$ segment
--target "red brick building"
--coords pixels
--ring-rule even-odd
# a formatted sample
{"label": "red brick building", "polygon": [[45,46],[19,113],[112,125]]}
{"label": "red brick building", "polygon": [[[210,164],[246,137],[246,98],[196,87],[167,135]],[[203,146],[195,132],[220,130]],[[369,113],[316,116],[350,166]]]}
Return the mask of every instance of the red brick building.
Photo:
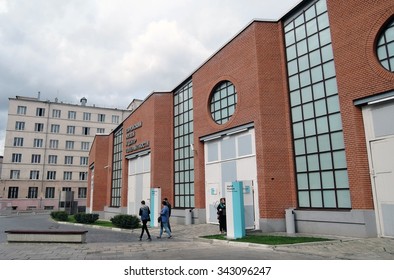
{"label": "red brick building", "polygon": [[152,93],[110,136],[97,136],[90,155],[91,174],[89,184],[92,188],[88,193],[88,208],[108,218],[117,213],[136,214],[141,200],[149,201],[151,188],[160,188],[162,197],[168,197],[174,207],[172,218],[173,222],[182,222],[192,208],[193,223],[216,223],[216,206],[220,198],[225,196],[226,185],[236,181],[244,181],[245,226],[267,232],[289,230],[293,218],[296,232],[333,234],[355,236],[394,236],[394,172],[394,91],[394,5],[388,1],[361,1],[305,0],[277,21],[253,21],[173,90],[165,93]]}

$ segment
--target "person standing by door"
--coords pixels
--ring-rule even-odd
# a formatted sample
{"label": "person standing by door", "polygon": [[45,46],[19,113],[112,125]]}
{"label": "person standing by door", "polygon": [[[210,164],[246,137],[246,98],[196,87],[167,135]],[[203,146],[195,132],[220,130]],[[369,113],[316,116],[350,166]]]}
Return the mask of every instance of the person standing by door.
{"label": "person standing by door", "polygon": [[219,227],[220,231],[222,234],[226,232],[227,231],[226,222],[226,207],[225,198],[221,198],[220,201],[220,202],[217,208],[217,212],[219,223]]}

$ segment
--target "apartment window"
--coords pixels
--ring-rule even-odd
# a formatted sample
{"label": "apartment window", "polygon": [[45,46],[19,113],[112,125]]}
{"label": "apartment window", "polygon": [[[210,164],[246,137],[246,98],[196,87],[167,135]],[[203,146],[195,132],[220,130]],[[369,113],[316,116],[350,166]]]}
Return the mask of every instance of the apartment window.
{"label": "apartment window", "polygon": [[51,139],[50,142],[50,148],[53,149],[58,149],[59,144],[59,140],[57,140]]}
{"label": "apartment window", "polygon": [[46,187],[45,194],[45,198],[54,198],[55,196],[55,187]]}
{"label": "apartment window", "polygon": [[63,186],[62,191],[71,192],[71,187],[64,187]]}
{"label": "apartment window", "polygon": [[112,123],[114,124],[118,124],[120,119],[118,115],[112,115]]}
{"label": "apartment window", "polygon": [[75,134],[75,126],[67,126],[67,134]]}
{"label": "apartment window", "polygon": [[91,113],[87,112],[84,112],[83,115],[83,120],[86,121],[90,121],[91,119]]}
{"label": "apartment window", "polygon": [[74,119],[75,121],[76,117],[76,111],[68,111],[68,119]]}
{"label": "apartment window", "polygon": [[78,189],[78,198],[85,198],[87,197],[86,193],[87,195],[87,188],[83,187],[79,188]]}
{"label": "apartment window", "polygon": [[56,180],[56,171],[47,171],[47,180]]}
{"label": "apartment window", "polygon": [[16,147],[21,147],[23,146],[23,142],[24,138],[20,137],[15,137],[13,142],[13,146]]}
{"label": "apartment window", "polygon": [[190,81],[177,91],[174,95],[174,172],[174,206],[179,208],[194,207],[194,155],[189,146],[193,143],[193,101],[192,82]]}
{"label": "apartment window", "polygon": [[48,163],[51,164],[57,164],[57,155],[49,155],[48,158]]}
{"label": "apartment window", "polygon": [[98,114],[98,122],[105,122],[105,114]]}
{"label": "apartment window", "polygon": [[73,163],[73,156],[65,156],[64,164],[68,165],[72,165]]}
{"label": "apartment window", "polygon": [[328,209],[351,208],[351,204],[347,168],[346,156],[343,135],[334,60],[331,40],[329,19],[325,0],[321,0],[308,7],[286,23],[284,28],[288,70],[288,77],[293,135],[294,154],[298,200],[298,207],[303,208],[323,208]]}
{"label": "apartment window", "polygon": [[65,171],[64,173],[63,180],[72,180],[72,172],[68,171]]}
{"label": "apartment window", "polygon": [[384,29],[379,38],[377,44],[377,55],[380,62],[384,68],[391,72],[394,72],[394,18],[393,20],[387,24],[387,25]]}
{"label": "apartment window", "polygon": [[227,122],[235,112],[237,101],[237,93],[233,84],[229,81],[225,81],[216,86],[212,94],[210,102],[210,110],[212,118],[215,122],[219,124],[223,124]]}
{"label": "apartment window", "polygon": [[80,172],[79,175],[79,180],[82,181],[86,181],[87,179],[87,174],[89,173],[85,172]]}
{"label": "apartment window", "polygon": [[74,148],[74,141],[66,141],[65,149],[66,148],[68,150],[73,150]]}
{"label": "apartment window", "polygon": [[35,123],[35,127],[34,131],[37,132],[42,132],[44,129],[44,124],[42,123]]}
{"label": "apartment window", "polygon": [[18,106],[17,109],[17,114],[20,115],[26,115],[27,107],[25,106]]}
{"label": "apartment window", "polygon": [[59,133],[60,129],[60,125],[56,124],[52,124],[51,127],[51,133]]}
{"label": "apartment window", "polygon": [[31,170],[30,173],[30,179],[33,180],[38,180],[39,178],[39,171],[37,170]]}
{"label": "apartment window", "polygon": [[52,112],[52,117],[55,118],[61,118],[61,110],[57,109],[53,109]]}
{"label": "apartment window", "polygon": [[88,157],[80,157],[80,165],[85,166],[89,165],[88,164]]}
{"label": "apartment window", "polygon": [[97,133],[103,133],[101,134],[105,133],[105,128],[97,128]]}
{"label": "apartment window", "polygon": [[10,199],[14,199],[18,198],[18,193],[19,187],[9,187],[8,192],[8,198]]}
{"label": "apartment window", "polygon": [[41,159],[41,155],[39,154],[32,154],[31,161],[31,163],[37,164],[40,163]]}
{"label": "apartment window", "polygon": [[28,198],[37,198],[38,196],[38,187],[29,187],[28,192]]}
{"label": "apartment window", "polygon": [[88,142],[81,142],[81,150],[85,150],[88,151],[89,149],[90,143]]}
{"label": "apartment window", "polygon": [[10,173],[10,179],[20,179],[20,170],[11,170]]}
{"label": "apartment window", "polygon": [[12,162],[15,163],[20,163],[22,160],[22,154],[18,153],[13,153],[12,156]]}
{"label": "apartment window", "polygon": [[82,127],[82,135],[90,135],[90,128],[88,127]]}
{"label": "apartment window", "polygon": [[45,108],[36,108],[36,116],[45,116]]}
{"label": "apartment window", "polygon": [[24,130],[25,128],[25,122],[17,121],[16,120],[15,126],[15,130]]}
{"label": "apartment window", "polygon": [[33,140],[33,147],[36,148],[42,148],[43,146],[43,139],[37,139],[37,138]]}

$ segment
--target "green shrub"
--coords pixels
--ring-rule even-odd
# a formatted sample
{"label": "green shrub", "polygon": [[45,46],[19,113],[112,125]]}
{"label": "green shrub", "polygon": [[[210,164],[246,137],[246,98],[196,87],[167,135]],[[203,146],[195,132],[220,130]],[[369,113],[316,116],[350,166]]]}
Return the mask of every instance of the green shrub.
{"label": "green shrub", "polygon": [[68,213],[65,211],[52,211],[50,214],[50,215],[54,220],[61,221],[68,221]]}
{"label": "green shrub", "polygon": [[78,213],[74,215],[74,218],[77,223],[87,224],[91,224],[95,222],[99,218],[99,214],[83,213]]}
{"label": "green shrub", "polygon": [[120,228],[131,229],[138,228],[140,225],[140,220],[137,216],[133,215],[119,214],[110,219],[111,222],[116,226]]}

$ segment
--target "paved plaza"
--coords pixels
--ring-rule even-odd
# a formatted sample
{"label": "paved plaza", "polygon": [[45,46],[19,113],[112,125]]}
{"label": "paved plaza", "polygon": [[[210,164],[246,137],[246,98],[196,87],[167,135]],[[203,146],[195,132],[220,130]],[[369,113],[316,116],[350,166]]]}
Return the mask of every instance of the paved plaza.
{"label": "paved plaza", "polygon": [[[162,239],[155,238],[159,232],[159,228],[150,228],[152,242],[145,240],[139,241],[140,229],[134,230],[123,230],[55,222],[46,214],[24,214],[16,215],[0,216],[0,259],[5,260],[141,260],[235,260],[239,259],[246,260],[394,260],[394,239],[384,238],[344,238],[331,236],[332,241],[287,245],[273,246],[204,239],[200,236],[218,234],[218,226],[210,224],[192,225],[172,225],[174,238],[167,239],[165,233]],[[12,229],[81,229],[88,230],[86,243],[80,244],[52,243],[8,243],[4,231]]]}

